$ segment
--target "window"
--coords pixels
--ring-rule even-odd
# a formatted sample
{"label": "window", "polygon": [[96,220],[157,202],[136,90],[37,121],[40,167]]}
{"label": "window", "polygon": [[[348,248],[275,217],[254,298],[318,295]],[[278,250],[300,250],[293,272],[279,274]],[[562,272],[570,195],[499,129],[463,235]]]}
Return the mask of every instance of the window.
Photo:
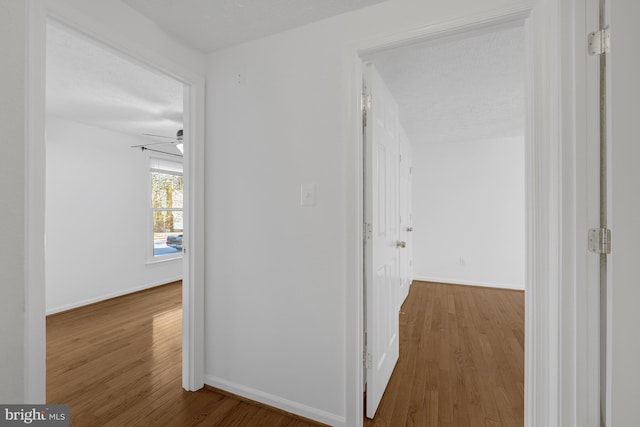
{"label": "window", "polygon": [[151,180],[151,216],[153,235],[153,258],[160,257],[172,258],[181,256],[183,239],[183,167],[181,163],[162,159],[152,158],[150,170]]}

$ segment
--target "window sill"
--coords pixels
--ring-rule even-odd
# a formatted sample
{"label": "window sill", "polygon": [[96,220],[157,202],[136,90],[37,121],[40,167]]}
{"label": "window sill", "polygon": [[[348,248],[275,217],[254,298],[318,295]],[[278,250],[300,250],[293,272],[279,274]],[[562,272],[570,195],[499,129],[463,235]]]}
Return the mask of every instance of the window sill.
{"label": "window sill", "polygon": [[157,257],[149,258],[145,264],[146,265],[150,265],[164,263],[174,261],[182,261],[183,257],[183,253],[176,255],[159,256]]}

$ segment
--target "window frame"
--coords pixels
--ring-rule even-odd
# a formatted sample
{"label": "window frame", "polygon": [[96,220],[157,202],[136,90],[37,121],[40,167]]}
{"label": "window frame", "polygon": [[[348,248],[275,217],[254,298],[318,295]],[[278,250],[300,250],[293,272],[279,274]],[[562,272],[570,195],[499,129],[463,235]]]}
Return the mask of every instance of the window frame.
{"label": "window frame", "polygon": [[[146,203],[146,213],[148,225],[145,237],[145,244],[146,264],[154,264],[177,260],[182,260],[184,250],[173,253],[156,255],[154,253],[154,213],[158,211],[164,211],[181,212],[184,220],[185,203],[184,198],[185,196],[183,187],[183,203],[181,208],[154,208],[153,205],[152,172],[183,177],[184,184],[184,162],[180,159],[170,158],[157,153],[148,156],[146,173],[147,179],[145,203]],[[154,166],[154,162],[169,162],[181,165],[181,172],[176,171]],[[184,240],[184,229],[182,232]],[[152,242],[150,246],[148,242]]]}

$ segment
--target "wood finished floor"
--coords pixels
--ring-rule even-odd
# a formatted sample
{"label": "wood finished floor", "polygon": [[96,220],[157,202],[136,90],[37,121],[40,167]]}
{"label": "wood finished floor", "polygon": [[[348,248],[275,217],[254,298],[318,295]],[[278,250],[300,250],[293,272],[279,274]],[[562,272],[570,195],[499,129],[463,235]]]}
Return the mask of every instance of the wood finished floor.
{"label": "wood finished floor", "polygon": [[[47,402],[70,404],[72,426],[278,426],[303,427],[320,425],[209,390],[186,392],[181,387],[181,283],[176,283],[52,316],[47,318]],[[365,420],[365,427],[523,426],[524,365],[524,296],[523,292],[419,282],[415,282],[400,314],[400,358],[374,420]]]}
{"label": "wood finished floor", "polygon": [[424,282],[414,282],[400,313],[400,357],[374,419],[365,421],[365,427],[399,427],[403,426],[432,427],[492,426],[516,427],[524,425],[524,292]]}
{"label": "wood finished floor", "polygon": [[181,387],[181,282],[167,285],[47,317],[47,402],[70,404],[71,426],[82,427],[115,426],[226,426],[311,427],[321,425],[206,389],[195,392],[186,392]]}

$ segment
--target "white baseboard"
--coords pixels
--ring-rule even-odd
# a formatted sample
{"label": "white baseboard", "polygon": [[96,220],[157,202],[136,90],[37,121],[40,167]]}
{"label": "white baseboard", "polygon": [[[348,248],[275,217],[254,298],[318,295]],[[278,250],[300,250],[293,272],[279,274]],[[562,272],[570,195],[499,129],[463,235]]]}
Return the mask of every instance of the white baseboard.
{"label": "white baseboard", "polygon": [[177,281],[182,280],[182,275],[179,276],[162,280],[162,281],[146,284],[138,287],[130,288],[116,292],[84,300],[62,305],[55,307],[46,309],[46,315],[54,314],[91,304],[103,301],[128,294],[159,286]]}
{"label": "white baseboard", "polygon": [[230,393],[297,415],[335,427],[346,427],[346,421],[345,417],[334,414],[293,401],[248,387],[210,375],[205,375],[205,384]]}
{"label": "white baseboard", "polygon": [[522,285],[505,284],[499,283],[484,282],[474,281],[470,281],[455,279],[444,278],[428,277],[414,277],[413,280],[416,281],[434,282],[452,284],[472,286],[515,290],[524,290],[524,286]]}

